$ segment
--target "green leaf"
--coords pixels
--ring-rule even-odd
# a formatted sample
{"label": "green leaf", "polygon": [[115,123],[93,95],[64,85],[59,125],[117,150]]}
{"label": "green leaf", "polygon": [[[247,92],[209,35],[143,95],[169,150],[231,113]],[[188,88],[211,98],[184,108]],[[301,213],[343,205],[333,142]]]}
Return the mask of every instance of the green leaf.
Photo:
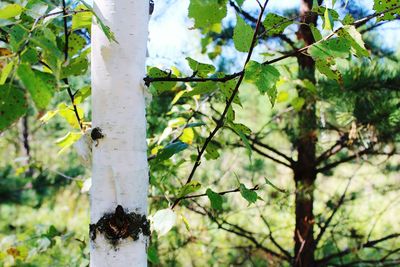
{"label": "green leaf", "polygon": [[190,0],[189,11],[189,17],[194,19],[194,26],[197,28],[209,28],[216,24],[220,24],[222,20],[227,14],[227,9],[226,0]]}
{"label": "green leaf", "polygon": [[87,59],[86,55],[82,55],[80,56],[72,59],[67,66],[63,67],[62,67],[61,71],[60,78],[66,78],[72,76],[77,76],[85,74],[88,69],[89,65],[88,59]]}
{"label": "green leaf", "polygon": [[27,102],[25,96],[24,91],[10,84],[6,84],[4,85],[0,85],[0,132],[4,130],[4,129],[8,127],[23,115],[27,112],[28,108]]}
{"label": "green leaf", "polygon": [[221,195],[213,191],[209,188],[206,191],[206,193],[211,203],[212,208],[216,210],[222,210],[222,207],[223,199]]}
{"label": "green leaf", "polygon": [[52,119],[57,113],[58,115],[59,110],[58,109],[56,110],[52,110],[48,111],[39,119],[40,121],[41,122],[45,124],[46,123]]}
{"label": "green leaf", "polygon": [[266,184],[271,186],[273,188],[282,193],[286,193],[286,191],[278,187],[271,182],[268,178],[264,177]]}
{"label": "green leaf", "polygon": [[3,85],[6,81],[6,80],[8,77],[13,68],[14,64],[14,61],[10,61],[1,71],[0,78],[0,85]]}
{"label": "green leaf", "polygon": [[[80,125],[77,118],[74,110],[72,106],[68,106],[64,103],[60,103],[58,106],[59,113],[70,125],[71,126],[76,129],[80,129]],[[80,119],[83,119],[84,114],[83,110],[79,107],[77,107],[78,113]]]}
{"label": "green leaf", "polygon": [[36,108],[40,110],[46,108],[50,102],[54,94],[55,90],[55,85],[56,83],[54,78],[51,74],[41,72],[36,70],[32,70],[31,67],[25,64],[20,64],[17,71],[17,74],[23,84],[28,90],[35,104]]}
{"label": "green leaf", "polygon": [[332,31],[333,29],[334,20],[333,20],[330,10],[327,8],[326,7],[324,14],[324,30]]}
{"label": "green leaf", "polygon": [[[150,86],[150,91],[155,94],[158,95],[164,92],[172,90],[175,87],[177,83],[175,82],[166,82],[163,81],[159,82],[152,82]],[[148,76],[153,78],[166,77],[175,78],[177,77],[173,74],[167,73],[155,67],[152,67],[148,72]]]}
{"label": "green leaf", "polygon": [[291,102],[291,104],[296,111],[300,111],[305,103],[305,99],[301,97],[298,97],[294,98]]}
{"label": "green leaf", "polygon": [[91,11],[91,13],[95,16],[96,20],[96,22],[100,27],[103,32],[111,43],[113,41],[117,43],[119,42],[116,39],[114,34],[108,26],[104,24],[104,23],[100,18],[93,10],[91,6],[83,0],[79,0],[86,8],[86,9]]}
{"label": "green leaf", "polygon": [[13,52],[18,52],[20,48],[25,41],[28,35],[28,30],[21,26],[22,25],[17,24],[12,27],[9,33],[10,37],[10,47],[12,48]]}
{"label": "green leaf", "polygon": [[206,159],[215,159],[219,158],[220,155],[218,151],[219,148],[215,143],[211,142],[207,145],[206,150],[206,156],[205,154]]}
{"label": "green leaf", "polygon": [[316,60],[316,67],[318,71],[326,76],[327,76],[327,78],[338,81],[340,84],[342,81],[342,76],[340,72],[333,66],[326,61],[324,60]]}
{"label": "green leaf", "polygon": [[201,63],[189,57],[187,57],[186,60],[187,60],[190,67],[196,75],[196,76],[203,77],[207,77],[207,74],[211,73],[215,71],[215,67],[214,66],[209,64]]}
{"label": "green leaf", "polygon": [[246,135],[250,135],[251,133],[251,129],[244,125],[245,124],[237,123],[230,123],[230,126],[236,131],[241,132]]}
{"label": "green leaf", "polygon": [[346,14],[343,20],[342,19],[342,24],[347,25],[353,24],[355,21],[354,17],[350,14]]}
{"label": "green leaf", "polygon": [[91,95],[91,87],[89,86],[85,86],[78,90],[74,97],[74,104],[76,105],[81,103],[87,98]]}
{"label": "green leaf", "polygon": [[86,45],[86,40],[81,36],[75,33],[73,33],[68,36],[68,52],[70,57],[74,56],[76,54],[82,50]]}
{"label": "green leaf", "polygon": [[179,214],[181,215],[181,218],[184,223],[185,227],[187,230],[188,231],[190,231],[190,225],[188,220],[183,214]]}
{"label": "green leaf", "polygon": [[57,58],[61,58],[63,55],[59,48],[58,47],[56,42],[56,38],[52,32],[48,29],[46,28],[43,32],[42,34],[38,33],[35,37],[31,38],[31,42],[36,45],[40,47],[44,50],[46,51],[44,52],[52,55],[52,56]]}
{"label": "green leaf", "polygon": [[66,149],[70,147],[71,146],[82,137],[82,133],[80,132],[69,132],[63,137],[62,137],[56,141],[56,143],[59,147],[63,148],[57,153],[60,154],[61,154],[66,151]]}
{"label": "green leaf", "polygon": [[[226,100],[230,99],[235,90],[237,83],[236,79],[222,83],[218,83],[219,87],[221,91],[224,95],[226,99]],[[238,93],[236,93],[235,97],[234,95],[233,103],[237,104],[241,106],[241,102]]]}
{"label": "green leaf", "polygon": [[21,5],[15,4],[9,4],[0,9],[0,19],[9,19],[17,16],[21,14],[23,10],[23,8]]}
{"label": "green leaf", "polygon": [[240,183],[239,189],[242,196],[244,198],[249,202],[249,205],[256,202],[258,198],[258,197],[257,193],[253,190],[247,189],[244,184]]}
{"label": "green leaf", "polygon": [[354,53],[359,57],[367,57],[370,55],[368,51],[365,47],[364,40],[363,42],[362,35],[356,30],[355,26],[351,26],[347,25],[338,31],[338,36],[342,37],[349,41],[350,44]]}
{"label": "green leaf", "polygon": [[32,65],[36,64],[39,60],[38,52],[34,48],[30,47],[29,48],[25,50],[22,54],[21,61],[27,63],[31,64]]}
{"label": "green leaf", "polygon": [[155,157],[156,162],[158,162],[166,160],[172,157],[173,155],[178,153],[188,148],[188,145],[185,143],[179,141],[171,144],[169,144],[158,152],[156,158]]}
{"label": "green leaf", "polygon": [[[89,29],[92,23],[92,16],[93,16],[92,12],[81,12],[74,14],[72,17],[72,30],[81,29],[81,28],[85,28]],[[76,11],[88,10],[82,3],[75,8],[75,12]]]}
{"label": "green leaf", "polygon": [[33,18],[33,19],[37,19],[45,14],[48,8],[48,5],[38,0],[39,1],[33,0],[32,2],[32,0],[28,2],[25,8],[26,8],[25,14],[26,14]]}
{"label": "green leaf", "polygon": [[[383,11],[388,10],[400,5],[399,1],[397,0],[374,0],[374,3],[373,8],[377,14],[378,13],[383,12]],[[400,15],[400,8],[397,8],[393,10],[393,11],[385,13],[384,15],[377,18],[377,22],[387,20],[393,20],[398,16]]]}
{"label": "green leaf", "polygon": [[201,183],[197,181],[192,181],[188,183],[181,187],[179,191],[178,198],[181,198],[188,195],[189,194],[198,191],[201,187]]}
{"label": "green leaf", "polygon": [[153,245],[152,245],[148,248],[147,253],[147,257],[149,261],[153,264],[159,264],[160,262],[158,255],[158,253],[157,248]]}
{"label": "green leaf", "polygon": [[192,144],[193,142],[194,136],[194,132],[192,128],[185,128],[182,133],[182,134],[179,139],[180,140],[185,143],[188,144]]}
{"label": "green leaf", "polygon": [[254,33],[252,28],[238,15],[237,16],[237,21],[236,25],[234,29],[233,41],[236,49],[241,52],[248,52],[250,49],[251,44],[253,36]]}
{"label": "green leaf", "polygon": [[349,55],[351,46],[350,45],[349,41],[344,38],[340,37],[339,38],[335,38],[331,39],[321,42],[315,44],[308,48],[308,52],[314,60],[331,60],[335,58],[347,58]]}
{"label": "green leaf", "polygon": [[236,3],[240,6],[243,4],[245,0],[236,0]]}
{"label": "green leaf", "polygon": [[327,8],[329,13],[329,14],[333,20],[337,20],[339,19],[339,15],[337,11],[333,9],[321,6],[317,6],[312,8],[312,12],[314,12],[321,16],[324,16],[326,11]]}
{"label": "green leaf", "polygon": [[274,106],[277,94],[276,84],[280,78],[280,74],[278,70],[274,67],[270,65],[265,65],[254,61],[250,61],[246,67],[245,78],[246,82],[253,83],[256,85],[261,94],[267,93],[268,96],[272,105]]}
{"label": "green leaf", "polygon": [[232,107],[231,105],[228,109],[226,116],[226,120],[229,122],[233,122],[235,119],[235,112]]}
{"label": "green leaf", "polygon": [[251,134],[251,129],[250,129],[246,126],[243,124],[238,124],[231,122],[229,124],[231,127],[235,132],[241,139],[245,145],[248,151],[250,156],[251,156],[252,150],[249,142],[246,136]]}
{"label": "green leaf", "polygon": [[265,26],[266,34],[269,36],[280,34],[285,30],[285,28],[292,24],[292,21],[286,18],[273,13],[268,13],[263,22],[264,28]]}
{"label": "green leaf", "polygon": [[315,41],[320,41],[322,38],[322,36],[318,28],[313,25],[315,24],[309,24],[309,26],[310,28]]}
{"label": "green leaf", "polygon": [[215,82],[209,81],[206,82],[198,83],[194,88],[193,90],[185,92],[184,96],[187,97],[191,97],[191,96],[207,94],[212,92],[216,90],[217,89],[216,86]]}

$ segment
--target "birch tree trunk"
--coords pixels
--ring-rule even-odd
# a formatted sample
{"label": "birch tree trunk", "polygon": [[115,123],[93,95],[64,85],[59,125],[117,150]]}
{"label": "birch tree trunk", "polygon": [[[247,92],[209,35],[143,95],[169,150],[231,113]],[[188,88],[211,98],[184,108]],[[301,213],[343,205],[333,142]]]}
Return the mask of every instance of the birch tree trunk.
{"label": "birch tree trunk", "polygon": [[[145,0],[124,1],[118,0],[94,0],[94,10],[100,18],[113,32],[118,43],[109,41],[98,23],[93,22],[92,33],[91,77],[92,81],[92,128],[100,129],[104,137],[98,140],[93,147],[93,169],[92,186],[90,194],[91,206],[91,222],[93,226],[106,214],[114,213],[118,204],[122,206],[126,212],[132,212],[147,215],[148,168],[147,159],[145,104],[142,84],[142,80],[145,74],[145,66],[148,31],[149,1]],[[106,266],[147,266],[146,246],[148,237],[140,233],[138,241],[130,237],[118,240],[117,246],[111,244],[101,231],[91,242],[90,250],[92,267]]]}

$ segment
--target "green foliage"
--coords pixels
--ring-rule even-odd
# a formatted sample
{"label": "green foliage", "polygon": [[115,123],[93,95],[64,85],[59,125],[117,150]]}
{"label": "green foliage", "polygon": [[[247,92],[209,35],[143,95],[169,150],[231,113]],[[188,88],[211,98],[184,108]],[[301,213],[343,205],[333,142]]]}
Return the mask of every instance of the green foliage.
{"label": "green foliage", "polygon": [[213,209],[221,211],[222,209],[223,199],[221,195],[215,192],[208,188],[206,191],[206,193],[211,203],[211,205]]}
{"label": "green foliage", "polygon": [[[153,82],[151,85],[150,90],[152,93],[157,95],[171,90],[175,87],[176,83],[176,82],[161,81],[159,82]],[[158,78],[162,78],[169,77],[176,78],[176,75],[169,73],[167,73],[157,68],[154,67],[149,69],[148,73],[150,77]]]}
{"label": "green foliage", "polygon": [[278,70],[274,67],[270,65],[265,65],[254,61],[250,61],[246,68],[245,80],[256,85],[261,94],[267,93],[268,96],[272,105],[274,105],[276,98],[277,94],[276,83],[280,78],[280,74]]}
{"label": "green foliage", "polygon": [[171,144],[169,144],[158,152],[156,157],[155,160],[157,162],[163,161],[168,159],[172,157],[173,155],[182,151],[188,148],[188,145],[185,143],[178,141]]}
{"label": "green foliage", "polygon": [[227,12],[226,0],[191,0],[189,7],[189,17],[194,19],[194,26],[197,28],[208,28],[215,31],[218,31],[221,20],[226,16]]}
{"label": "green foliage", "polygon": [[378,21],[388,20],[392,20],[399,16],[400,14],[400,9],[399,4],[397,0],[374,0],[374,2],[373,9],[377,12],[382,12],[389,9],[393,9],[393,11],[383,14],[383,16],[378,17]]}
{"label": "green foliage", "polygon": [[0,19],[7,19],[15,17],[21,14],[23,10],[23,8],[21,5],[15,4],[9,4],[0,9]]}
{"label": "green foliage", "polygon": [[258,197],[257,193],[254,191],[247,188],[246,187],[244,184],[240,183],[239,187],[242,197],[248,201],[249,205],[255,203],[257,201]]}
{"label": "green foliage", "polygon": [[213,65],[201,63],[192,59],[193,58],[187,57],[186,60],[187,60],[190,67],[197,76],[202,77],[207,77],[208,74],[213,72],[215,71],[215,67]]}
{"label": "green foliage", "polygon": [[0,132],[8,127],[28,111],[28,105],[24,93],[21,89],[11,85],[7,84],[8,85],[0,85]]}
{"label": "green foliage", "polygon": [[285,29],[287,27],[292,24],[292,21],[286,18],[273,13],[268,13],[263,22],[266,32],[267,35],[271,36],[281,34]]}
{"label": "green foliage", "polygon": [[237,22],[234,31],[233,39],[235,47],[238,51],[243,52],[248,52],[250,48],[252,41],[253,34],[254,34],[252,29],[238,14],[237,16]]}
{"label": "green foliage", "polygon": [[184,197],[194,192],[198,191],[201,187],[201,183],[197,181],[190,181],[190,182],[186,184],[182,187],[180,188],[178,196],[179,198]]}
{"label": "green foliage", "polygon": [[56,84],[53,76],[47,73],[44,73],[36,70],[32,70],[28,65],[22,64],[18,68],[17,73],[22,82],[29,92],[35,105],[38,110],[46,109],[52,99],[54,92],[54,85]]}

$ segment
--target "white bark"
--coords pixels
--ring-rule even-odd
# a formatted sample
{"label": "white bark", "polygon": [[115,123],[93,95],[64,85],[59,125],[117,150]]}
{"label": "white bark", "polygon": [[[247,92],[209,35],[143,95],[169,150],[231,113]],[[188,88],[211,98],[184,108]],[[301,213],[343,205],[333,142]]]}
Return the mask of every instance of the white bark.
{"label": "white bark", "polygon": [[[142,86],[142,80],[145,74],[146,49],[148,33],[148,16],[149,4],[148,0],[94,0],[94,9],[96,13],[115,35],[118,43],[110,42],[95,21],[92,30],[92,55],[91,59],[92,69],[92,128],[99,127],[102,131],[105,137],[99,140],[98,146],[93,146],[93,173],[91,193],[91,224],[95,223],[107,212],[114,212],[118,203],[130,211],[147,215],[147,201],[148,175],[146,135],[145,104]],[[110,266],[114,267],[123,266],[147,266],[146,243],[148,239],[141,235],[139,240],[134,241],[130,238],[123,240],[116,251],[98,232],[96,240],[91,242],[91,261],[90,266],[95,267]]]}

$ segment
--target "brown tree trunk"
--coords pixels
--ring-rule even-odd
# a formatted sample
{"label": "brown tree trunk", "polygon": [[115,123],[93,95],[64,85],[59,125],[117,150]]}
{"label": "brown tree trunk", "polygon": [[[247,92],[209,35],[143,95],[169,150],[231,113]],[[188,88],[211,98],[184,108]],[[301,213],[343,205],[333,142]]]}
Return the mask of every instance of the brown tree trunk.
{"label": "brown tree trunk", "polygon": [[32,176],[33,172],[33,170],[30,164],[31,164],[31,151],[29,137],[29,124],[28,115],[26,115],[22,118],[21,125],[21,133],[22,131],[21,137],[23,146],[25,153],[26,158],[25,163],[28,167],[26,171],[25,170],[25,175],[28,177]]}
{"label": "brown tree trunk", "polygon": [[[298,134],[297,145],[298,159],[294,171],[294,176],[296,187],[295,207],[296,223],[294,236],[295,244],[295,256],[293,266],[298,267],[311,267],[315,266],[314,252],[315,250],[313,233],[314,229],[313,200],[314,184],[316,177],[316,152],[315,148],[316,140],[316,129],[317,121],[315,113],[315,99],[305,88],[299,88],[299,96],[305,98],[305,103],[298,115]],[[308,25],[311,23],[316,24],[317,16],[311,12],[313,0],[302,0],[300,13],[302,25],[299,28],[297,35],[306,45],[312,44],[314,40],[312,33]],[[315,83],[315,63],[311,57],[302,54],[298,56],[299,70],[299,78],[309,80]]]}

